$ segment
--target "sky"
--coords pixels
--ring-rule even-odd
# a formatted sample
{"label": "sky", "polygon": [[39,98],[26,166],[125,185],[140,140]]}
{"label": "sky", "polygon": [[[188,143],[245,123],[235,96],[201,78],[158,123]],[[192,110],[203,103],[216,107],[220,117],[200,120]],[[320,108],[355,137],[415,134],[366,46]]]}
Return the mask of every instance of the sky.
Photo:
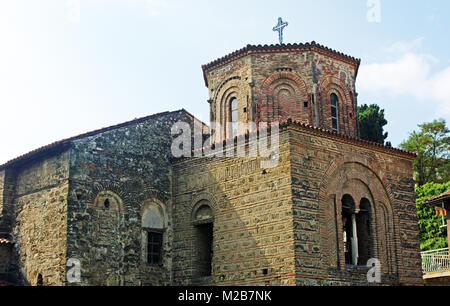
{"label": "sky", "polygon": [[381,106],[389,123],[385,128],[393,145],[398,146],[419,124],[441,118],[450,123],[450,17],[450,2],[446,0],[413,1],[399,0],[279,0],[275,1],[255,0],[16,0],[0,2],[0,164],[44,145],[89,131],[160,112],[185,109],[209,124],[208,92],[203,80],[201,66],[249,44],[278,44],[278,34],[272,30],[280,16],[290,24],[284,31],[284,43],[302,43],[314,41],[343,53],[362,59],[356,86],[359,104],[377,104]]}

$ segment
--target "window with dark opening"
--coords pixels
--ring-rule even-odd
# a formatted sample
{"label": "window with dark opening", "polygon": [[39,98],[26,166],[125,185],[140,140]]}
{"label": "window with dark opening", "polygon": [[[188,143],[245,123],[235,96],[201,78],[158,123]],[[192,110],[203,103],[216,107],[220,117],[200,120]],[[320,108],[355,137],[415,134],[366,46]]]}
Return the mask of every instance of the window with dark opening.
{"label": "window with dark opening", "polygon": [[355,247],[356,245],[355,237],[353,228],[355,207],[354,202],[352,197],[348,195],[345,195],[342,200],[342,210],[343,240],[345,259],[345,263],[350,265],[357,264],[354,260],[356,257]]}
{"label": "window with dark opening", "polygon": [[197,277],[206,277],[212,275],[212,268],[213,246],[213,223],[209,223],[196,226],[197,238],[197,250],[198,254],[197,259]]}
{"label": "window with dark opening", "polygon": [[368,261],[371,257],[371,241],[370,224],[371,220],[370,209],[370,201],[364,198],[360,202],[359,210],[355,208],[355,204],[353,198],[349,195],[345,195],[342,199],[342,215],[343,235],[343,239],[345,258],[345,263],[349,265],[362,266],[366,266]]}
{"label": "window with dark opening", "polygon": [[104,202],[104,206],[105,208],[109,208],[110,207],[110,203],[109,199],[106,199]]}
{"label": "window with dark opening", "polygon": [[161,259],[162,243],[163,237],[162,233],[150,232],[148,232],[147,241],[147,259],[148,263],[153,264],[159,264],[161,263]]}
{"label": "window with dark opening", "polygon": [[231,135],[232,137],[236,137],[238,133],[238,102],[237,98],[232,98],[230,102],[230,106],[231,122],[232,126],[231,127]]}
{"label": "window with dark opening", "polygon": [[163,241],[165,241],[164,233],[166,229],[165,224],[165,215],[164,208],[162,203],[158,203],[153,200],[144,202],[141,224],[142,228],[142,260],[147,263],[155,265],[162,264],[163,260],[162,258],[163,254]]}
{"label": "window with dark opening", "polygon": [[362,266],[366,265],[368,261],[371,257],[370,251],[371,247],[370,230],[370,202],[366,199],[362,199],[361,201],[359,213],[356,216],[356,222],[358,241],[358,265]]}
{"label": "window with dark opening", "polygon": [[37,278],[37,280],[36,285],[39,286],[43,286],[43,278],[42,274],[39,274]]}
{"label": "window with dark opening", "polygon": [[331,103],[331,113],[332,125],[332,129],[335,131],[339,131],[339,123],[338,125],[339,119],[339,115],[338,111],[339,103],[337,95],[333,93],[330,97]]}

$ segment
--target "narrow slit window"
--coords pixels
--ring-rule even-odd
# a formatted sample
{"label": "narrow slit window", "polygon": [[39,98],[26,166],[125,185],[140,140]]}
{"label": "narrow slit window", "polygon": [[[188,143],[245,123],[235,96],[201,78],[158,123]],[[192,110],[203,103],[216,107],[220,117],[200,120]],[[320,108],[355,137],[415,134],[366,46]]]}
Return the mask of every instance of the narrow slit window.
{"label": "narrow slit window", "polygon": [[236,137],[238,133],[238,102],[237,98],[232,98],[230,102],[230,106],[231,122],[231,137]]}
{"label": "narrow slit window", "polygon": [[333,131],[339,132],[339,123],[338,125],[339,120],[339,116],[338,109],[339,103],[337,95],[333,93],[330,98],[331,102],[331,111],[332,127]]}

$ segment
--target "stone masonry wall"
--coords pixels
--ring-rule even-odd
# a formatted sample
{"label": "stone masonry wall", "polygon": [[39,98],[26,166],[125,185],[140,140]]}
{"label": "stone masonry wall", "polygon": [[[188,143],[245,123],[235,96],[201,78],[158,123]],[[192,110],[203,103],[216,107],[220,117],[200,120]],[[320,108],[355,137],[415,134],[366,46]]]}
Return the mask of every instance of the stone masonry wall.
{"label": "stone masonry wall", "polygon": [[[80,260],[81,266],[81,285],[171,285],[172,249],[172,228],[171,175],[170,156],[172,140],[170,133],[172,125],[178,121],[191,122],[192,118],[183,111],[152,116],[148,119],[79,139],[74,141],[71,151],[69,204],[68,215],[68,257]],[[163,235],[163,260],[161,265],[152,265],[147,263],[143,254],[143,230],[141,226],[143,205],[149,201],[162,204],[166,215],[166,230]],[[107,196],[112,203],[107,208],[102,202]],[[104,195],[99,203],[99,193]]]}
{"label": "stone masonry wall", "polygon": [[15,169],[5,169],[0,172],[0,201],[1,205],[0,216],[0,232],[4,232],[7,233],[11,232],[14,217],[13,210],[13,206],[15,191],[16,178],[17,174]]}
{"label": "stone masonry wall", "polygon": [[27,165],[17,170],[17,174],[15,187],[13,223],[13,236],[17,239],[18,263],[23,279],[26,284],[36,285],[40,273],[44,285],[63,285],[65,281],[66,247],[67,206],[69,158],[69,151],[64,153],[48,157],[32,164]]}
{"label": "stone masonry wall", "polygon": [[[194,158],[175,161],[173,165],[173,193],[174,243],[173,272],[175,285],[209,284],[222,285],[295,285],[291,189],[289,154],[288,135],[283,133],[280,137],[280,159],[277,167],[265,170],[260,167],[261,158]],[[212,277],[207,282],[197,279],[195,273],[198,256],[198,233],[192,215],[200,203],[206,203],[212,208],[214,216],[213,231]]]}
{"label": "stone masonry wall", "polygon": [[1,170],[0,173],[0,224],[2,223],[3,209],[4,204],[3,206],[4,196],[3,198],[4,189],[5,171],[6,170]]}

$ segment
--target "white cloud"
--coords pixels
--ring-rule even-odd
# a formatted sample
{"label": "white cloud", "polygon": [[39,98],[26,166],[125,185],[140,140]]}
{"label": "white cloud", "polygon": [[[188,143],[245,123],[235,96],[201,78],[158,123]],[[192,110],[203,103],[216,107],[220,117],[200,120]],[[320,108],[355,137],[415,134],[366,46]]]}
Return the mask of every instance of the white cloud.
{"label": "white cloud", "polygon": [[[118,0],[114,0],[114,1],[123,5],[131,5],[144,10],[148,15],[153,16],[159,16],[168,10],[176,9],[181,7],[179,2],[174,0]],[[96,0],[99,1],[104,1],[102,2],[107,3],[111,0]]]}
{"label": "white cloud", "polygon": [[399,41],[384,49],[386,52],[393,53],[405,53],[414,51],[418,49],[423,46],[422,45],[425,37],[421,37],[411,41]]}
{"label": "white cloud", "polygon": [[157,16],[161,15],[161,11],[167,7],[167,5],[166,1],[162,0],[146,0],[145,3],[146,11],[152,16]]}
{"label": "white cloud", "polygon": [[446,67],[438,72],[432,73],[433,64],[438,62],[433,56],[410,52],[422,45],[423,37],[411,42],[399,42],[385,49],[393,52],[402,53],[398,59],[390,62],[370,64],[361,66],[358,80],[358,89],[375,92],[383,92],[395,96],[404,95],[413,97],[420,101],[428,103],[429,107],[437,108],[437,112],[443,115],[450,115],[450,67]]}

